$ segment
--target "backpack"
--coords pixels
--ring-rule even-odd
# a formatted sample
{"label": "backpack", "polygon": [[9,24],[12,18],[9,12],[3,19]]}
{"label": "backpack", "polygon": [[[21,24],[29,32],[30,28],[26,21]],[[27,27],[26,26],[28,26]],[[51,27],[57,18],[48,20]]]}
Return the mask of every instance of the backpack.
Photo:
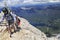
{"label": "backpack", "polygon": [[7,21],[12,20],[14,20],[13,16],[9,13],[4,15],[6,16],[5,17]]}

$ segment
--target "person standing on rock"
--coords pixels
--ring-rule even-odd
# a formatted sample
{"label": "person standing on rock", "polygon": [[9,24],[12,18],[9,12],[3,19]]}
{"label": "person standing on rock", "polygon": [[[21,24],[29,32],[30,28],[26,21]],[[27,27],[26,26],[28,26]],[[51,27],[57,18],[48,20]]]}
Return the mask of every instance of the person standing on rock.
{"label": "person standing on rock", "polygon": [[5,7],[2,9],[1,15],[2,13],[0,20],[0,24],[5,18],[8,24],[8,27],[7,27],[9,34],[10,32],[10,38],[12,33],[11,27],[15,28],[14,29],[14,32],[19,31],[20,28],[21,30],[21,28],[17,26],[20,24],[20,19],[13,13]]}
{"label": "person standing on rock", "polygon": [[17,29],[14,24],[14,19],[12,15],[10,13],[7,8],[4,7],[2,10],[4,14],[3,19],[7,19],[6,20],[8,24],[8,27],[7,27],[9,34],[10,32],[10,38],[12,33],[11,26],[13,26],[14,30],[15,33],[16,31],[15,30]]}

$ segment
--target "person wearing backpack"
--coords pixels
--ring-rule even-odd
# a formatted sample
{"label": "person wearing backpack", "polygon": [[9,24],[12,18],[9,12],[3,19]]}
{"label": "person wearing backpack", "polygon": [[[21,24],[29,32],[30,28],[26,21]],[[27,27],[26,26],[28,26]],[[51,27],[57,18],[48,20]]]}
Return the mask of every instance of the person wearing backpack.
{"label": "person wearing backpack", "polygon": [[17,32],[15,31],[16,29],[16,28],[14,24],[14,19],[12,15],[10,13],[7,8],[3,8],[2,10],[4,14],[4,15],[3,19],[7,19],[6,20],[8,24],[8,27],[7,27],[9,34],[10,32],[10,38],[12,33],[11,27],[13,26],[14,32]]}

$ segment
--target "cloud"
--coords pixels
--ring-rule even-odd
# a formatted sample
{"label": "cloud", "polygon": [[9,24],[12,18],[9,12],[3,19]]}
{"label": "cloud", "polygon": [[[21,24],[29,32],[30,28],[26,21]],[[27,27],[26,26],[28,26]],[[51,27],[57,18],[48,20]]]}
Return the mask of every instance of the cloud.
{"label": "cloud", "polygon": [[8,6],[12,6],[16,5],[20,3],[20,0],[2,0],[4,1],[0,1],[0,7],[3,6],[5,6],[6,3]]}
{"label": "cloud", "polygon": [[42,3],[53,2],[60,2],[60,0],[24,0],[23,3],[25,3],[29,4],[29,3],[33,4],[38,3]]}
{"label": "cloud", "polygon": [[52,0],[0,0],[0,7],[4,6],[4,3],[5,1],[8,6],[13,6],[23,4],[27,3],[27,4],[31,3],[30,4],[40,3],[44,2],[42,3],[49,2],[60,2],[59,0],[54,0],[56,1]]}
{"label": "cloud", "polygon": [[23,3],[32,3],[34,1],[32,0],[24,0]]}
{"label": "cloud", "polygon": [[49,2],[60,2],[60,0],[49,0]]}

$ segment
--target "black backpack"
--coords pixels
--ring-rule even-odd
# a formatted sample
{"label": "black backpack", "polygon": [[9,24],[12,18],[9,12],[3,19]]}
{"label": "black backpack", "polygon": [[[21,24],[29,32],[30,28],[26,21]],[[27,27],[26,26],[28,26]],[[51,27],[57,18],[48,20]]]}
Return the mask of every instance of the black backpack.
{"label": "black backpack", "polygon": [[4,15],[7,21],[10,20],[14,20],[13,16],[9,13]]}

